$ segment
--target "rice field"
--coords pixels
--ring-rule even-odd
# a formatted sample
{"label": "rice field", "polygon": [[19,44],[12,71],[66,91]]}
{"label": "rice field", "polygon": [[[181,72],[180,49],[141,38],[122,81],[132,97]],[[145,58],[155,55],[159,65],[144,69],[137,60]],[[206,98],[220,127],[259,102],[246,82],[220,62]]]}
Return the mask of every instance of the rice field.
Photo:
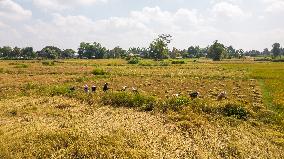
{"label": "rice field", "polygon": [[[205,60],[186,60],[184,64],[173,64],[172,60],[159,61],[143,60],[136,64],[129,64],[124,60],[76,60],[42,61],[34,60],[30,61],[0,61],[0,158],[284,158],[284,63],[242,61],[229,61],[213,62]],[[97,91],[93,93],[84,93],[84,85],[97,86]],[[222,91],[226,91],[226,98],[217,101],[217,97]],[[107,93],[101,90],[106,81],[111,89]],[[195,99],[190,98],[189,93],[199,91],[199,97]],[[124,85],[129,87],[125,92],[120,92]],[[138,90],[139,94],[132,93],[132,87]],[[74,92],[69,89],[75,87]]]}

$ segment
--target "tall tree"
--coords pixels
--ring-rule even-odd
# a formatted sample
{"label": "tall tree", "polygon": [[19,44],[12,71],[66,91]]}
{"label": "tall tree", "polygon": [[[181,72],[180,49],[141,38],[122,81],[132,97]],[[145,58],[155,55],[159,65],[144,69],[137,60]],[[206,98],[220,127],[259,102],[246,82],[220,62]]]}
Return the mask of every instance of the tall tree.
{"label": "tall tree", "polygon": [[81,44],[80,42],[80,47],[78,49],[78,53],[80,58],[86,58],[90,59],[94,58],[96,59],[100,59],[104,58],[105,54],[106,54],[107,50],[104,46],[103,48],[100,43],[94,42],[93,44],[82,42]]}
{"label": "tall tree", "polygon": [[18,47],[14,47],[10,55],[10,58],[16,59],[14,58],[20,58],[22,54],[21,49]]}
{"label": "tall tree", "polygon": [[125,58],[126,56],[126,51],[121,48],[118,46],[116,47],[111,50],[110,49],[110,54],[111,56],[109,57],[114,58]]}
{"label": "tall tree", "polygon": [[60,55],[60,57],[64,59],[69,58],[73,58],[75,55],[75,51],[72,49],[66,49],[62,51]]}
{"label": "tall tree", "polygon": [[236,50],[232,47],[234,46],[229,46],[228,48],[227,46],[228,57],[230,58],[237,57],[236,54]]}
{"label": "tall tree", "polygon": [[172,36],[169,34],[160,34],[162,35],[158,35],[160,36],[154,40],[150,45],[149,50],[150,50],[149,52],[150,58],[152,58],[156,60],[161,59],[167,58],[169,53],[168,45],[171,41]]}
{"label": "tall tree", "polygon": [[39,53],[38,56],[43,58],[54,59],[59,58],[60,55],[62,51],[58,47],[52,46],[48,46],[44,47]]}
{"label": "tall tree", "polygon": [[9,46],[3,46],[1,49],[1,56],[4,58],[9,58],[10,54],[11,54],[13,49]]}
{"label": "tall tree", "polygon": [[32,59],[36,57],[34,50],[33,52],[33,47],[24,47],[26,48],[22,48],[21,50],[23,58],[28,59]]}
{"label": "tall tree", "polygon": [[281,56],[281,47],[279,43],[275,43],[271,46],[273,47],[271,51],[273,55],[274,59],[275,58],[278,56],[282,57]]}
{"label": "tall tree", "polygon": [[171,50],[169,54],[170,58],[176,58],[181,56],[181,51],[174,47],[173,46],[172,52]]}
{"label": "tall tree", "polygon": [[242,49],[238,49],[236,52],[236,57],[240,58],[244,57],[244,50]]}
{"label": "tall tree", "polygon": [[217,40],[212,44],[214,45],[211,45],[208,51],[208,57],[213,59],[215,61],[219,61],[224,57],[226,53],[225,50],[225,46],[222,44],[217,42],[219,41]]}
{"label": "tall tree", "polygon": [[270,55],[270,51],[267,49],[269,48],[265,48],[262,53],[264,55]]}
{"label": "tall tree", "polygon": [[188,57],[193,58],[194,57],[198,57],[199,55],[200,50],[199,46],[195,46],[194,48],[194,46],[190,46],[187,51],[188,55]]}

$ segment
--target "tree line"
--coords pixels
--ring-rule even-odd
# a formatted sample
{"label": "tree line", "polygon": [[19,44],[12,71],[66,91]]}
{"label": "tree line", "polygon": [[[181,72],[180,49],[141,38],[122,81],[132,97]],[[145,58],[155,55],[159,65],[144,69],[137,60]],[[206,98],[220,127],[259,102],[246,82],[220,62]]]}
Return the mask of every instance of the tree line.
{"label": "tree line", "polygon": [[3,59],[67,59],[71,58],[90,59],[127,58],[125,57],[138,57],[157,60],[161,59],[172,58],[198,58],[203,57],[210,58],[216,61],[223,59],[240,58],[247,56],[255,57],[260,56],[270,56],[273,58],[281,57],[284,53],[284,50],[279,43],[274,43],[270,51],[267,47],[262,51],[255,50],[245,51],[241,49],[236,49],[231,46],[226,46],[217,40],[213,42],[213,44],[208,46],[204,48],[197,46],[191,46],[186,49],[181,50],[174,47],[171,51],[168,47],[168,45],[172,40],[172,36],[168,34],[162,34],[152,41],[152,42],[148,48],[132,47],[127,50],[125,50],[118,46],[112,49],[108,49],[100,44],[96,42],[92,43],[81,42],[77,52],[72,49],[65,49],[63,50],[57,47],[53,46],[47,46],[39,51],[34,51],[33,47],[27,47],[23,48],[6,46],[0,47],[0,58]]}

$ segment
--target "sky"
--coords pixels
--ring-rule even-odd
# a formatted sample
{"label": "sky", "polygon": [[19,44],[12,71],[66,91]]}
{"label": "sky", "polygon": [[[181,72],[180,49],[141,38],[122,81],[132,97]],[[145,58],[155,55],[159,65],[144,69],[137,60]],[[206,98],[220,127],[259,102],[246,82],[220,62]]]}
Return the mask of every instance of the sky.
{"label": "sky", "polygon": [[62,49],[66,49],[71,48],[76,50],[79,46],[80,42],[98,42],[110,49],[117,46],[127,49],[130,47],[148,47],[151,42],[160,34],[170,34],[174,37],[169,47],[175,47],[179,49],[184,49],[190,46],[198,46],[205,47],[217,40],[227,46],[232,45],[234,48],[248,50],[256,49],[261,51],[265,48],[271,48],[273,43],[278,42],[283,46],[284,44],[284,0],[0,0],[0,46],[24,47],[31,46],[38,50],[46,46],[56,46]]}

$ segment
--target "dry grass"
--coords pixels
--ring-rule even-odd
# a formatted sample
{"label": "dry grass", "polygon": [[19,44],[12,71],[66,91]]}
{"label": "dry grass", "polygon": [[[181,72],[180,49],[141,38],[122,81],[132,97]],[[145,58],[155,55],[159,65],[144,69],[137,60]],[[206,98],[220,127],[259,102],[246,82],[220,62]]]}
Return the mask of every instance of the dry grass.
{"label": "dry grass", "polygon": [[[230,62],[212,63],[205,61],[195,63],[188,61],[187,64],[162,66],[156,62],[148,61],[152,66],[128,65],[126,61],[118,60],[69,60],[54,62],[53,66],[43,65],[41,61],[19,61],[29,67],[15,68],[16,61],[0,61],[0,96],[0,158],[284,158],[284,141],[283,124],[283,119],[274,117],[281,115],[283,103],[278,93],[282,93],[283,84],[279,81],[283,68],[283,64],[271,64],[265,63],[259,64]],[[102,97],[109,97],[102,92],[102,84],[108,81],[114,93],[125,85],[137,88],[142,96],[150,97],[156,100],[154,110],[150,112],[145,112],[135,108],[104,106],[101,101]],[[227,117],[222,111],[226,104],[236,104],[248,112],[248,117],[244,119],[239,119],[234,116]],[[172,99],[172,94],[179,93],[187,98],[188,91],[200,91],[200,98],[186,102],[174,101],[169,108],[167,101]],[[98,92],[94,94],[84,94],[82,86],[85,84],[98,86]],[[227,99],[220,101],[215,100],[220,91],[227,91]],[[95,75],[91,72],[96,68],[106,71],[109,75]],[[262,73],[267,64],[270,69],[276,70],[267,75]],[[68,92],[70,86],[76,86],[76,92]],[[131,94],[131,90],[127,90],[125,94]],[[271,105],[267,105],[267,101],[271,101]],[[165,106],[170,109],[164,110]],[[276,90],[273,94],[272,89]]]}
{"label": "dry grass", "polygon": [[[279,158],[284,156],[280,148],[271,142],[265,133],[267,130],[258,126],[255,127],[248,123],[231,118],[226,120],[220,119],[206,120],[206,117],[192,113],[189,120],[178,121],[176,125],[161,114],[154,114],[123,108],[101,107],[90,107],[71,99],[58,97],[48,98],[38,98],[31,101],[30,98],[25,97],[15,100],[5,100],[0,103],[1,113],[1,139],[0,153],[3,158],[58,157],[93,157],[110,158],[114,157],[129,158],[189,158],[193,157],[202,158],[223,158],[227,157],[246,158],[247,156],[259,158]],[[173,119],[175,115],[180,116],[174,113],[170,115]],[[67,105],[63,109],[62,105]],[[181,126],[182,130],[177,125]]]}

